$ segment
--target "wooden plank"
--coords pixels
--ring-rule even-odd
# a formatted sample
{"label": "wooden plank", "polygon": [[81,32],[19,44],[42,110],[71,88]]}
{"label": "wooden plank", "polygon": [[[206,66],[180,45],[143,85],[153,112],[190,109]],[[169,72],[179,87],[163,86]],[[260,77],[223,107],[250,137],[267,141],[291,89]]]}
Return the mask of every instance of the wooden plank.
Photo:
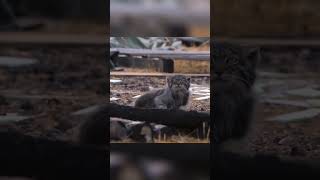
{"label": "wooden plank", "polygon": [[267,47],[307,47],[312,48],[310,47],[316,48],[320,48],[320,39],[286,39],[272,38],[274,39],[268,38],[232,38],[222,37],[218,37],[213,39],[213,42],[225,42],[241,44],[254,46]]}
{"label": "wooden plank", "polygon": [[210,60],[210,51],[201,51],[197,52],[183,51],[162,50],[160,50],[142,49],[124,48],[110,48],[110,53],[119,52],[119,54],[133,56],[142,56],[150,58],[166,58],[170,59],[171,58],[175,59],[192,60]]}
{"label": "wooden plank", "polygon": [[108,40],[106,35],[86,34],[76,34],[54,33],[49,33],[21,32],[1,32],[0,35],[0,45],[36,45],[40,46],[47,45],[60,45],[67,46],[65,45],[76,46],[94,45],[97,46],[107,46],[107,42]]}
{"label": "wooden plank", "polygon": [[[52,95],[30,95],[22,94],[6,93],[0,94],[7,99],[20,100],[35,100],[52,99],[69,100],[84,100],[93,98],[95,96],[70,96]],[[4,92],[6,91],[2,91],[0,92]]]}
{"label": "wooden plank", "polygon": [[[110,72],[110,75],[113,76],[142,76],[161,77],[172,76],[177,75],[182,73],[149,73],[133,72],[123,72],[113,71],[115,72]],[[182,75],[193,77],[210,77],[210,74],[184,74]]]}

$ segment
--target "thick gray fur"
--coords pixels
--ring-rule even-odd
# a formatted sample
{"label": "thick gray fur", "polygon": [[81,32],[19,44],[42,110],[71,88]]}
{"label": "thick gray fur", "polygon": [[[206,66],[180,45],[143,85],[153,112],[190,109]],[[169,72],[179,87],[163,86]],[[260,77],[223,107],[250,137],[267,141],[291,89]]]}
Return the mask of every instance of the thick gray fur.
{"label": "thick gray fur", "polygon": [[168,77],[167,80],[167,87],[165,88],[151,91],[141,96],[137,99],[135,103],[135,107],[142,108],[168,109],[181,109],[189,103],[190,97],[189,86],[190,88],[190,78],[187,77],[182,75],[174,75],[176,76]]}

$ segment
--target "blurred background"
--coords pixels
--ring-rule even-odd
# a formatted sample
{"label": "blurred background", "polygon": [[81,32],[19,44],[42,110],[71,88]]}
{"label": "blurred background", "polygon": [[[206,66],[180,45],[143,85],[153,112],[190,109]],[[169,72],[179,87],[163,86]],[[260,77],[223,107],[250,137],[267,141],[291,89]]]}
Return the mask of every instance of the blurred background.
{"label": "blurred background", "polygon": [[36,0],[31,1],[25,0],[0,0],[0,31],[30,31],[32,30],[38,32],[52,32],[56,33],[60,32],[79,33],[101,33],[105,34],[108,29],[109,29],[107,25],[109,21],[107,11],[109,1],[99,0],[95,0],[91,1],[87,0],[70,0],[66,1],[60,0],[50,0],[46,1]]}
{"label": "blurred background", "polygon": [[174,180],[178,179],[191,180],[206,180],[210,179],[210,149],[209,145],[199,144],[154,144],[150,145],[146,144],[141,144],[137,145],[131,144],[111,144],[110,161],[110,179],[115,180],[124,180],[128,179],[139,180]]}
{"label": "blurred background", "polygon": [[255,87],[258,94],[259,101],[255,120],[256,120],[255,130],[250,136],[250,140],[248,144],[250,152],[255,152],[268,154],[272,154],[291,159],[316,159],[320,160],[320,143],[319,139],[320,117],[320,88],[319,84],[320,56],[320,16],[318,12],[320,2],[309,0],[294,0],[290,1],[284,0],[263,0],[261,1],[249,0],[238,1],[234,0],[214,0],[213,15],[211,23],[215,41],[223,41],[237,43],[253,47],[261,47],[261,60],[258,69],[258,78]]}
{"label": "blurred background", "polygon": [[[13,131],[36,138],[44,138],[48,140],[61,140],[75,143],[77,139],[75,129],[85,120],[83,115],[73,118],[72,113],[86,107],[100,103],[106,103],[108,90],[106,56],[107,35],[109,27],[107,9],[109,2],[104,0],[50,0],[46,1],[36,0],[31,1],[25,0],[0,0],[0,131],[9,132]],[[8,169],[1,171],[0,179],[12,179],[1,177],[8,174]],[[33,162],[28,162],[31,167]],[[17,169],[16,175],[20,175]],[[21,154],[26,152],[22,149]],[[105,127],[105,132],[109,131]],[[107,144],[107,137],[105,143]]]}
{"label": "blurred background", "polygon": [[233,0],[215,0],[213,9],[212,26],[215,36],[249,37],[264,37],[268,38],[272,37],[279,38],[293,38],[320,37],[320,26],[319,22],[320,16],[318,12],[318,8],[320,5],[320,1],[306,0],[293,0],[289,1],[285,0],[264,0],[260,1],[252,0],[245,0],[241,1]]}
{"label": "blurred background", "polygon": [[172,37],[177,36],[210,36],[210,0],[204,0],[194,1],[188,0],[110,0],[110,14],[111,36],[170,36]]}

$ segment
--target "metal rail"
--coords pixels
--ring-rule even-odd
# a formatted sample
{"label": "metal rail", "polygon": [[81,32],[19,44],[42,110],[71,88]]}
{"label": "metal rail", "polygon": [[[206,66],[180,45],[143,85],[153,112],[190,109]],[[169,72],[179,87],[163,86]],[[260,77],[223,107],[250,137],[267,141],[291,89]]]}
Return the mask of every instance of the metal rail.
{"label": "metal rail", "polygon": [[191,52],[185,51],[181,51],[163,50],[159,50],[143,49],[123,48],[110,48],[110,53],[113,54],[117,52],[119,55],[136,56],[140,56],[150,58],[160,58],[175,59],[194,60],[210,60],[210,51]]}

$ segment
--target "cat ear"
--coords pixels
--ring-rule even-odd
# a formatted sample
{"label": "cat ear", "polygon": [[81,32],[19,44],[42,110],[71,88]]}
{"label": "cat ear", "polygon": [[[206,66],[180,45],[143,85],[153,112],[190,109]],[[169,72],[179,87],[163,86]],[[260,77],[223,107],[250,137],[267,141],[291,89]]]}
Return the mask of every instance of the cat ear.
{"label": "cat ear", "polygon": [[255,68],[258,63],[259,62],[261,57],[259,56],[261,56],[260,51],[261,51],[259,47],[254,47],[256,48],[249,48],[247,51],[247,52],[246,56],[248,60],[249,60],[251,65]]}

